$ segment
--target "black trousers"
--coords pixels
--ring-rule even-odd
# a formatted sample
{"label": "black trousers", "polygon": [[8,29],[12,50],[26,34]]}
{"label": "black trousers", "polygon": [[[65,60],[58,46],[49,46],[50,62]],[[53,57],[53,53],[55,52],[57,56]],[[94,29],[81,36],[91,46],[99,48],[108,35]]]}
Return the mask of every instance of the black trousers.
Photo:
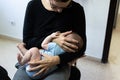
{"label": "black trousers", "polygon": [[[81,72],[80,71],[76,66],[72,66],[71,69],[70,77],[69,80],[80,80],[81,76]],[[20,65],[19,63],[18,63],[14,66],[18,69]]]}

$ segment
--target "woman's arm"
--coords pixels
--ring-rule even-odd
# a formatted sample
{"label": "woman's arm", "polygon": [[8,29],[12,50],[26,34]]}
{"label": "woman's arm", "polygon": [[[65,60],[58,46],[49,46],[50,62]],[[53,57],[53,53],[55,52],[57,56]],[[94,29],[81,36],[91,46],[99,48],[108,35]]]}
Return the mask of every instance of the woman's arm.
{"label": "woman's arm", "polygon": [[82,48],[78,51],[74,53],[73,52],[67,53],[62,54],[58,55],[60,59],[60,64],[58,65],[62,66],[73,60],[81,57],[85,54],[86,46],[86,25],[85,16],[84,12],[83,7],[79,6],[77,7],[80,7],[80,11],[79,9],[78,12],[77,12],[75,16],[74,14],[74,18],[73,23],[74,23],[72,31],[78,34],[81,38],[83,42],[83,44]]}
{"label": "woman's arm", "polygon": [[41,44],[45,37],[40,38],[35,36],[33,35],[35,35],[34,30],[35,29],[34,25],[36,17],[35,16],[36,10],[35,12],[36,1],[35,0],[31,0],[28,4],[26,10],[24,22],[23,31],[23,41],[26,45],[27,50],[28,49],[32,47],[36,47],[41,48]]}
{"label": "woman's arm", "polygon": [[[84,53],[85,52],[82,52],[83,47],[85,44],[83,46],[83,39],[82,39],[78,41],[77,40],[68,38],[63,35],[62,34],[62,32],[61,34],[62,36],[60,36],[57,38],[53,40],[55,42],[61,46],[59,47],[62,47],[66,52],[66,53],[58,55],[60,59],[59,58],[60,62],[59,60],[60,64],[61,65],[67,64],[66,63],[71,61],[77,58],[82,56]],[[64,34],[68,35],[66,31],[65,33],[63,33]],[[61,63],[62,59],[64,59],[63,63],[62,61]],[[65,58],[68,57],[70,58]]]}

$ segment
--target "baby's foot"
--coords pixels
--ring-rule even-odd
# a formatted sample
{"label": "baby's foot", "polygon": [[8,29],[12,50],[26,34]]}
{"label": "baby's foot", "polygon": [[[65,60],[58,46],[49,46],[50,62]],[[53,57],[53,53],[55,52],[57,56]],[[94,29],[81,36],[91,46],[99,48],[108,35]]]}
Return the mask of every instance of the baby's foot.
{"label": "baby's foot", "polygon": [[23,57],[19,52],[17,55],[17,59],[20,65],[23,65],[22,61]]}
{"label": "baby's foot", "polygon": [[17,43],[17,48],[21,50],[23,47],[24,49],[25,44],[23,43],[19,43],[18,45]]}
{"label": "baby's foot", "polygon": [[23,43],[19,43],[17,46],[17,47],[23,55],[25,54],[27,50],[25,48],[25,44]]}

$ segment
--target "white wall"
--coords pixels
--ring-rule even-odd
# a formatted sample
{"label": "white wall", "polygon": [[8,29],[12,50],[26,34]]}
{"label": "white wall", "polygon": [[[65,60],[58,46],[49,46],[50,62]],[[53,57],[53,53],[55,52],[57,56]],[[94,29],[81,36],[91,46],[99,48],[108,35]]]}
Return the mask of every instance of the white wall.
{"label": "white wall", "polygon": [[[87,47],[86,51],[87,55],[92,56],[97,58],[101,58],[102,56],[104,42],[105,36],[106,27],[107,23],[108,12],[110,0],[75,0],[78,2],[82,5],[84,6],[86,18],[87,37]],[[16,38],[20,38],[21,40],[22,36],[22,32],[24,16],[25,11],[26,7],[27,4],[29,0],[0,0],[0,12],[1,10],[0,15],[0,34],[2,34],[10,36]],[[13,25],[10,23],[13,22]]]}
{"label": "white wall", "polygon": [[109,8],[110,0],[74,0],[76,1],[80,3],[80,4],[84,6],[85,13],[86,17],[86,21],[87,37],[87,45],[86,54],[92,56],[92,57],[96,57],[101,59],[102,57],[104,43],[106,28],[107,23],[108,13]]}
{"label": "white wall", "polygon": [[29,0],[0,0],[0,34],[6,35],[12,37],[22,39],[22,30],[23,26],[24,16],[25,10],[27,3]]}

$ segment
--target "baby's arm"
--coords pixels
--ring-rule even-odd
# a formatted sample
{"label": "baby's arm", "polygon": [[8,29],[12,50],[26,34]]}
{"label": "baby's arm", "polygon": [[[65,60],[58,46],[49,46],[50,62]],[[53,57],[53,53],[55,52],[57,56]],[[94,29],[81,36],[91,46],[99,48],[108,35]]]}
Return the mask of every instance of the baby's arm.
{"label": "baby's arm", "polygon": [[45,38],[42,43],[41,46],[42,48],[47,50],[48,48],[48,43],[50,42],[59,35],[60,32],[57,32],[53,33]]}

